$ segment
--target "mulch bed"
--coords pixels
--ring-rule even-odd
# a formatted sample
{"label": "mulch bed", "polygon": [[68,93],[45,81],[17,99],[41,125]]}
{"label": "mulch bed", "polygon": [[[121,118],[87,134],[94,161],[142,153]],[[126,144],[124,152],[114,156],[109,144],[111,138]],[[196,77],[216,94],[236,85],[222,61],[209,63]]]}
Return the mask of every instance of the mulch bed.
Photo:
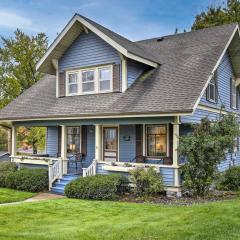
{"label": "mulch bed", "polygon": [[150,197],[139,197],[134,194],[130,193],[120,196],[119,201],[122,202],[143,203],[163,204],[166,205],[185,206],[189,206],[195,204],[206,203],[220,201],[235,199],[239,197],[239,193],[235,192],[218,191],[210,193],[207,197],[202,198],[196,198],[188,196],[178,197],[171,196],[167,196],[163,194]]}

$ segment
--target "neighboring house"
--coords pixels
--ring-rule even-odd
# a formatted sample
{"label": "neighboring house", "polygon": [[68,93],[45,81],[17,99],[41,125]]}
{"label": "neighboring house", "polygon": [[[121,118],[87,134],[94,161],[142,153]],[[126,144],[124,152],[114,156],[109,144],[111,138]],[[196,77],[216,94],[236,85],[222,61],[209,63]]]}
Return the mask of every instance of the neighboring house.
{"label": "neighboring house", "polygon": [[8,152],[0,151],[0,162],[3,161],[10,161],[10,154]]}
{"label": "neighboring house", "polygon": [[[163,178],[165,186],[168,191],[179,191],[181,186],[180,175],[180,167],[178,155],[178,136],[189,133],[191,129],[189,123],[199,123],[203,117],[217,119],[222,105],[224,105],[223,113],[230,112],[239,113],[238,106],[239,94],[238,85],[240,81],[240,59],[237,53],[240,46],[239,28],[237,24],[232,24],[185,33],[134,42],[121,36],[83,16],[76,14],[70,21],[52,44],[37,66],[37,70],[46,74],[44,78],[17,98],[0,112],[0,122],[11,124],[12,128],[12,160],[21,164],[28,164],[32,166],[49,166],[50,189],[62,193],[65,184],[74,178],[75,167],[72,155],[79,152],[84,156],[83,160],[80,154],[76,154],[78,160],[82,160],[84,176],[98,174],[121,173],[125,174],[134,166],[154,166]],[[47,156],[20,157],[16,155],[16,130],[17,126],[47,126]],[[240,154],[237,147],[235,154],[228,154],[225,161],[219,165],[219,169],[223,171],[233,164],[240,164]],[[130,162],[131,166],[126,168],[125,162]],[[53,184],[58,178],[61,183]]]}

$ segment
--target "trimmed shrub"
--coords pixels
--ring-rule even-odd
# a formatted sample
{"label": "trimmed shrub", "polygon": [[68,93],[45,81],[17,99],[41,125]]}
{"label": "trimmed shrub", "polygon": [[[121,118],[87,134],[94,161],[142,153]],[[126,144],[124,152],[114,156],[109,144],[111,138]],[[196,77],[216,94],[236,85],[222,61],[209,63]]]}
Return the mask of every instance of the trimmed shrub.
{"label": "trimmed shrub", "polygon": [[31,169],[23,168],[18,171],[14,172],[9,172],[5,174],[5,180],[4,178],[5,183],[5,187],[20,190],[31,192],[38,192],[43,191],[48,189],[48,171],[45,169]]}
{"label": "trimmed shrub", "polygon": [[218,189],[221,190],[237,191],[240,190],[240,168],[239,166],[235,166],[230,168],[223,173],[220,174],[218,179],[217,186]]}
{"label": "trimmed shrub", "polygon": [[67,197],[72,198],[84,199],[105,200],[110,200],[114,199],[119,195],[123,193],[126,189],[127,180],[124,176],[116,174],[111,174],[113,175],[98,175],[81,178],[79,178],[75,180],[68,184],[65,188],[65,193]]}
{"label": "trimmed shrub", "polygon": [[12,173],[17,171],[17,167],[16,163],[5,161],[0,163],[0,187],[6,187],[6,176],[10,173]]}
{"label": "trimmed shrub", "polygon": [[7,172],[5,171],[9,172],[13,172],[17,171],[17,167],[16,163],[5,161],[3,162],[1,162],[0,165],[0,172]]}
{"label": "trimmed shrub", "polygon": [[151,168],[137,168],[131,171],[130,170],[131,181],[134,185],[134,192],[139,196],[148,196],[156,194],[163,192],[164,189],[163,182],[162,178],[159,173],[157,173],[153,167],[149,167]]}

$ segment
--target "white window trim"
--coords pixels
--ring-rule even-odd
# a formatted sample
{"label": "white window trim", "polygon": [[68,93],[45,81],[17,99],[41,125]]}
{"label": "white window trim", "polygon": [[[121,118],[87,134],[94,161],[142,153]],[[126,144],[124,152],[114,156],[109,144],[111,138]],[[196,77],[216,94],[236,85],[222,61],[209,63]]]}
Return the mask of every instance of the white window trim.
{"label": "white window trim", "polygon": [[[90,68],[88,69],[83,69],[79,71],[80,79],[80,91],[79,95],[81,94],[83,95],[88,94],[92,94],[96,92],[96,83],[98,78],[97,71],[95,68]],[[94,90],[92,91],[87,91],[83,92],[82,87],[84,83],[83,80],[82,82],[82,75],[84,72],[88,72],[89,71],[93,71],[94,73],[94,77],[93,81],[84,82],[87,83],[89,83],[93,82],[94,84]]]}
{"label": "white window trim", "polygon": [[[99,94],[100,93],[104,93],[113,92],[113,67],[112,65],[110,66],[104,66],[98,67],[98,75],[97,75],[98,77],[97,86]],[[110,68],[110,90],[100,90],[100,70],[103,69],[107,69],[105,68]]]}
{"label": "white window trim", "polygon": [[[144,156],[146,156],[146,158],[151,159],[160,159],[166,157],[170,156],[169,155],[169,124],[144,124],[143,132],[144,136],[143,140],[144,146]],[[147,142],[148,144],[147,139],[147,126],[165,126],[166,128],[166,155],[160,156],[148,156],[148,151],[147,147],[148,149]]]}
{"label": "white window trim", "polygon": [[[66,91],[66,96],[70,96],[83,95],[93,94],[106,93],[113,92],[113,65],[102,65],[104,66],[94,67],[84,68],[75,70],[67,71],[66,72],[66,77],[65,81],[66,87],[65,93]],[[94,71],[94,91],[87,92],[83,92],[82,89],[82,72],[86,72],[84,71]],[[100,83],[99,74],[100,76],[99,71],[102,69],[106,69],[104,68],[109,68],[110,70],[110,89],[108,90],[100,90],[100,86],[99,81]],[[73,94],[69,93],[69,82],[68,75],[73,73],[77,73],[78,79],[77,77],[78,88],[78,92]]]}
{"label": "white window trim", "polygon": [[[67,72],[66,73],[66,82],[65,80],[66,86],[66,96],[73,96],[78,95],[79,91],[79,75],[76,71],[69,71]],[[77,73],[77,83],[73,83],[76,84],[77,84],[78,88],[77,86],[77,93],[69,93],[69,86],[74,84],[69,84],[69,75],[71,74],[75,74]]]}

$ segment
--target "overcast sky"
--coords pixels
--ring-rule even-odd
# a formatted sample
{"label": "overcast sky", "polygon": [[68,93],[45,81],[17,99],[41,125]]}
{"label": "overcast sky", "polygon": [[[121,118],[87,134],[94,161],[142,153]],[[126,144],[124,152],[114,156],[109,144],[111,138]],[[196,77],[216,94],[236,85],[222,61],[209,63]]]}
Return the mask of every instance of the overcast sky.
{"label": "overcast sky", "polygon": [[76,12],[86,16],[118,33],[132,40],[137,40],[159,36],[174,33],[176,26],[181,32],[184,29],[189,30],[194,20],[194,16],[198,13],[204,10],[211,4],[216,5],[224,0],[116,0],[40,0],[0,0],[0,35],[7,36],[11,36],[17,27],[29,34],[35,34],[39,32],[45,32],[51,42],[62,29],[74,14]]}

